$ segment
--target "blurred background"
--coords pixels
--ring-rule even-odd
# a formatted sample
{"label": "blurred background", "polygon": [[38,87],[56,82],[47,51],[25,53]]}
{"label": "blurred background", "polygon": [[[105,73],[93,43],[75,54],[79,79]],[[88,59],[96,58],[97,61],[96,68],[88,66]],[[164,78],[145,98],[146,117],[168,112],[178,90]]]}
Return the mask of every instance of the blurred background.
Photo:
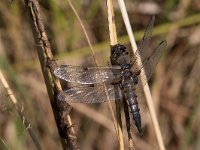
{"label": "blurred background", "polygon": [[[158,65],[153,77],[150,81],[150,85],[156,111],[158,118],[166,149],[175,150],[179,149],[184,150],[196,150],[200,149],[200,109],[199,85],[200,53],[200,5],[199,0],[153,0],[149,1],[143,0],[126,0],[127,9],[136,39],[140,41],[151,15],[156,15],[156,19],[152,39],[149,46],[151,49],[159,41],[166,39],[168,44],[166,50],[163,50],[163,56]],[[23,1],[2,0],[0,4],[0,66],[5,76],[18,100],[19,105],[24,108],[24,113],[43,148],[51,150],[58,149],[62,149],[44,81],[38,59],[36,48],[25,10]],[[90,66],[94,66],[91,52],[89,48],[82,30],[74,14],[66,1],[46,0],[39,0],[42,16],[51,45],[59,64],[64,64]],[[118,143],[110,111],[107,103],[90,105],[78,104],[73,104],[72,117],[79,143],[83,150],[113,150],[118,149]],[[86,28],[95,50],[97,59],[101,65],[107,65],[110,56],[109,37],[106,1],[96,0],[74,0],[73,2]],[[1,83],[0,84],[0,149],[36,149],[28,133],[16,112],[16,109],[10,101]],[[142,124],[145,134],[141,137],[139,136],[132,120],[132,132],[135,148],[141,150],[155,150],[159,149],[145,99],[140,99],[139,102],[141,108]],[[130,48],[130,45],[117,1],[114,1],[115,18],[119,43],[123,44]],[[128,149],[127,135],[123,111],[122,110],[125,145],[125,149]]]}

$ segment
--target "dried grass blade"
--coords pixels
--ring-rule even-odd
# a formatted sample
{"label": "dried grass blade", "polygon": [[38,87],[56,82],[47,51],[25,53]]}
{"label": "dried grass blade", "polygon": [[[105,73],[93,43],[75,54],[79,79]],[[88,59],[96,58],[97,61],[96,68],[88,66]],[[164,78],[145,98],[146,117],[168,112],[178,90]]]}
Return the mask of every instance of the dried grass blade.
{"label": "dried grass blade", "polygon": [[[155,131],[158,143],[161,150],[165,150],[165,148],[162,136],[158,122],[158,119],[157,119],[154,107],[152,98],[148,84],[147,83],[144,87],[144,91],[147,102],[151,117]],[[123,0],[118,0],[118,1],[123,18],[128,34],[132,48],[134,54],[135,53],[137,49],[137,46],[133,33],[128,16],[126,8]],[[141,63],[141,60],[140,61]]]}
{"label": "dried grass blade", "polygon": [[[117,38],[116,25],[115,27],[114,13],[112,0],[107,0],[108,16],[109,31],[110,39],[110,45],[113,46],[117,44],[118,43]],[[116,112],[117,120],[116,124],[117,130],[118,138],[120,149],[121,150],[125,149],[124,148],[123,133],[121,117],[121,107],[120,102],[115,101],[117,102],[115,102],[116,108]]]}

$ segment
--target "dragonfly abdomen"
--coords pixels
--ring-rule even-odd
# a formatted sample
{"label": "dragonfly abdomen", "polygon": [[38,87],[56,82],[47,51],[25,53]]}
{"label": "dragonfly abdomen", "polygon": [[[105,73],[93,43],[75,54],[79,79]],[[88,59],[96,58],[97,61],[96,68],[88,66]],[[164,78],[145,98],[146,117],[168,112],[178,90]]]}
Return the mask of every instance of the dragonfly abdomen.
{"label": "dragonfly abdomen", "polygon": [[138,105],[137,98],[136,93],[135,95],[135,90],[133,84],[132,85],[129,81],[129,83],[127,83],[123,86],[124,94],[126,100],[128,105],[129,105],[130,111],[134,120],[135,120],[135,124],[140,134],[141,132],[142,134],[141,121],[140,110]]}

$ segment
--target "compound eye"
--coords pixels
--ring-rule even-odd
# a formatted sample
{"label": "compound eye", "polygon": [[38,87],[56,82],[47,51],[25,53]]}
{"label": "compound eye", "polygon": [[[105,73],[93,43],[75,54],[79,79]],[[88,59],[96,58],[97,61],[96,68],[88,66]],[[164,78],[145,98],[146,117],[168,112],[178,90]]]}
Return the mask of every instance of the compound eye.
{"label": "compound eye", "polygon": [[127,51],[123,48],[121,49],[122,51],[123,52]]}

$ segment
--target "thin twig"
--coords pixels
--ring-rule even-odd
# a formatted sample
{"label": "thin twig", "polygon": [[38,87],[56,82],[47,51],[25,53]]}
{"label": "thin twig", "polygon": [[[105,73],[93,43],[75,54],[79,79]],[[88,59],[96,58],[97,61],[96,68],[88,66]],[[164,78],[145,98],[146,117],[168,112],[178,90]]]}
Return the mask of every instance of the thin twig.
{"label": "thin twig", "polygon": [[1,81],[3,86],[5,89],[7,94],[11,101],[14,105],[17,111],[19,116],[20,116],[20,118],[23,123],[23,124],[27,130],[29,134],[37,149],[40,150],[41,148],[39,141],[36,136],[32,129],[31,125],[27,120],[23,114],[23,109],[19,109],[18,104],[18,102],[12,91],[9,86],[3,74],[2,73],[1,69],[0,71],[0,81]]}
{"label": "thin twig", "polygon": [[[144,92],[148,106],[150,113],[151,117],[154,127],[158,143],[161,150],[165,150],[165,149],[161,133],[160,128],[158,123],[158,119],[157,119],[154,107],[152,98],[148,84],[147,84],[143,87],[144,91]],[[131,44],[133,52],[134,53],[136,52],[137,48],[136,42],[134,37],[133,33],[128,16],[125,5],[123,0],[118,0],[119,5],[123,18],[128,34]],[[140,80],[143,82],[142,84],[144,84],[144,81],[143,79]],[[141,58],[138,59],[140,59],[139,62],[141,62]],[[142,71],[144,71],[143,69]]]}
{"label": "thin twig", "polygon": [[53,73],[54,69],[57,65],[53,57],[53,55],[47,35],[41,17],[41,15],[38,2],[37,0],[24,0],[26,12],[28,12],[29,17],[29,21],[31,25],[34,36],[35,42],[37,46],[37,50],[42,71],[46,85],[48,93],[52,105],[53,113],[54,111],[54,116],[57,116],[56,121],[60,136],[62,143],[64,149],[69,148],[75,150],[80,149],[75,134],[74,128],[73,128],[71,119],[68,113],[64,113],[66,112],[70,112],[70,105],[65,103],[66,104],[62,104],[57,101],[56,98],[57,93],[62,90],[62,88],[58,78],[55,77]]}
{"label": "thin twig", "polygon": [[[118,44],[117,37],[116,27],[114,17],[114,13],[112,0],[107,0],[108,16],[109,32],[110,39],[110,43],[111,47],[117,44]],[[115,103],[116,107],[117,124],[118,141],[119,141],[120,150],[123,150],[124,148],[123,131],[122,127],[121,114],[121,108],[120,101],[116,101]]]}

